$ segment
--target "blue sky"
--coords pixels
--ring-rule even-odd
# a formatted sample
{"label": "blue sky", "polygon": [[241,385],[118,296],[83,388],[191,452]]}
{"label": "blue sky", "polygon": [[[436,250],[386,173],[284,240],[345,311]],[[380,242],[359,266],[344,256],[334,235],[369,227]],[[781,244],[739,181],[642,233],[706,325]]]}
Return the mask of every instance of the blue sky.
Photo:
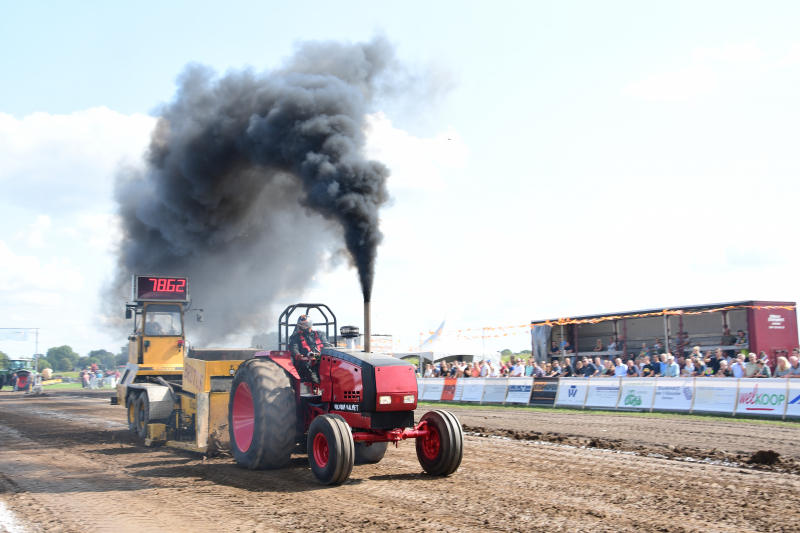
{"label": "blue sky", "polygon": [[[176,77],[190,61],[209,65],[220,71],[251,67],[258,70],[277,67],[300,40],[365,40],[384,32],[411,72],[435,72],[441,91],[435,98],[401,97],[377,107],[372,152],[391,166],[393,203],[384,213],[385,242],[378,263],[374,307],[376,328],[410,343],[445,319],[456,328],[520,324],[543,317],[743,299],[799,299],[800,284],[794,279],[797,193],[800,56],[800,5],[796,2],[572,2],[528,3],[407,2],[394,5],[366,2],[225,2],[82,2],[76,5],[43,2],[5,4],[0,26],[0,208],[5,215],[0,231],[1,326],[42,326],[45,347],[69,343],[80,352],[101,348],[116,350],[123,342],[103,330],[97,291],[109,274],[114,236],[111,185],[120,161],[135,162],[143,149],[159,104],[173,97]],[[331,303],[347,319],[360,323],[356,275],[346,269],[321,274],[305,295]],[[497,347],[525,348],[527,338],[490,340]],[[1,351],[32,351],[21,343],[0,342]]]}

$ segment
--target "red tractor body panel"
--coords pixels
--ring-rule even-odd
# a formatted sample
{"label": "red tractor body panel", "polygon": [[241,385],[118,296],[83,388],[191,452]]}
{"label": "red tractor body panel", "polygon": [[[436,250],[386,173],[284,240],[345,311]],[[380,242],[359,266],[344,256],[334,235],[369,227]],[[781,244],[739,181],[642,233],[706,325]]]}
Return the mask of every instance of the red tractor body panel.
{"label": "red tractor body panel", "polygon": [[[415,409],[417,405],[417,383],[413,366],[402,366],[397,366],[377,367],[375,370],[375,376],[376,394],[379,399],[382,396],[391,396],[391,403],[387,404],[381,404],[379,400],[375,408],[378,411],[402,411]],[[413,394],[414,400],[413,404],[405,403],[404,398]]]}

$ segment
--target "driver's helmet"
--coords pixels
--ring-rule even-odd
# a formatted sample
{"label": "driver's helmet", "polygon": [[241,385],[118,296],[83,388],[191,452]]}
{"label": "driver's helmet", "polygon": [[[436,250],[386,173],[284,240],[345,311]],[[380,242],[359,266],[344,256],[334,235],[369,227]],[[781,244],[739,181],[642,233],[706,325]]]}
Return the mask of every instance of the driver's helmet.
{"label": "driver's helmet", "polygon": [[297,325],[300,330],[308,330],[312,327],[312,323],[311,321],[307,315],[300,315],[298,319]]}

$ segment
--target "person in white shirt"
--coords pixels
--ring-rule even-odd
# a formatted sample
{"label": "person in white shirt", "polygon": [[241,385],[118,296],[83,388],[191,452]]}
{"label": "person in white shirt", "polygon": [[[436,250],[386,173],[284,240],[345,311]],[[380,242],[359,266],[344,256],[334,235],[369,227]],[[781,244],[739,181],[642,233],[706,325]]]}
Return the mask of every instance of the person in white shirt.
{"label": "person in white shirt", "polygon": [[732,371],[735,378],[741,378],[745,377],[745,369],[744,360],[742,356],[738,356],[730,366],[730,370]]}
{"label": "person in white shirt", "polygon": [[629,367],[621,362],[623,361],[619,358],[616,358],[614,362],[615,366],[614,377],[626,377],[628,368]]}
{"label": "person in white shirt", "polygon": [[520,377],[524,376],[524,366],[518,362],[512,367],[512,369],[510,375],[510,377]]}
{"label": "person in white shirt", "polygon": [[488,377],[495,378],[500,377],[500,374],[498,369],[494,367],[494,365],[490,362],[488,363],[489,369]]}
{"label": "person in white shirt", "polygon": [[483,377],[487,377],[490,371],[489,367],[486,361],[482,361],[481,364],[481,371],[480,376]]}
{"label": "person in white shirt", "polygon": [[433,372],[434,374],[433,368],[431,364],[427,364],[426,367],[425,374],[424,372],[424,377],[427,378],[433,377]]}

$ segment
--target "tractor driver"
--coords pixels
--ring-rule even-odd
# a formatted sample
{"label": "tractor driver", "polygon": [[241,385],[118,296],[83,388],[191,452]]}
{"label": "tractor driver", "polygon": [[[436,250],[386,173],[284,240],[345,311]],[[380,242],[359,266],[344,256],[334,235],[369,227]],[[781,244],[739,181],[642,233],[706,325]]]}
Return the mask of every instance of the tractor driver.
{"label": "tractor driver", "polygon": [[145,335],[151,335],[153,336],[164,335],[163,329],[159,323],[155,321],[155,314],[148,314],[148,320],[145,324],[145,328],[144,329]]}
{"label": "tractor driver", "polygon": [[312,362],[303,360],[302,357],[307,357],[311,354],[316,353],[321,353],[322,348],[332,346],[328,341],[326,336],[323,332],[311,329],[312,323],[307,315],[301,315],[298,319],[297,328],[289,340],[289,349],[293,359],[294,364],[301,378],[305,382],[311,382],[315,384],[320,384],[318,373],[312,366]]}

